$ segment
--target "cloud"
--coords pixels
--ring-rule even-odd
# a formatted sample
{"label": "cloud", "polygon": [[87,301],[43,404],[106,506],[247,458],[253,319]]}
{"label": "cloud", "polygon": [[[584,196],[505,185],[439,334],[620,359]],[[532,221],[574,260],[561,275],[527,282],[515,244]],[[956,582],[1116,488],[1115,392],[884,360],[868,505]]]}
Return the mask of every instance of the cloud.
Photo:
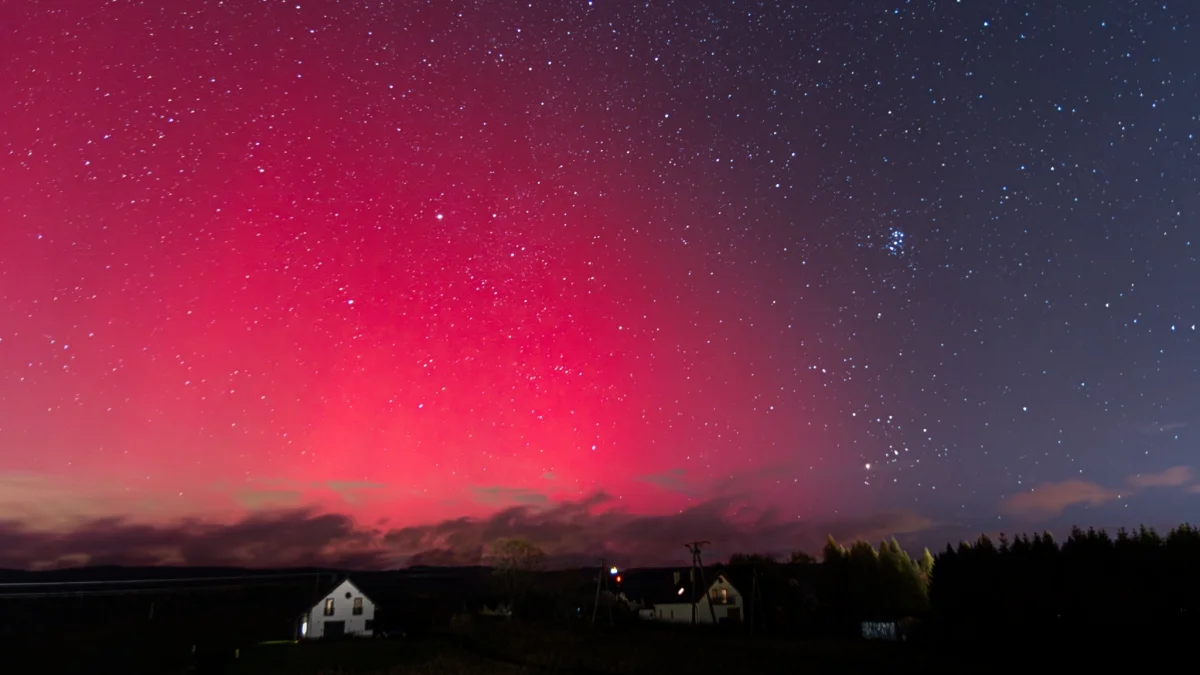
{"label": "cloud", "polygon": [[98,565],[161,565],[285,567],[296,566],[318,566],[364,568],[385,566],[388,552],[381,545],[381,532],[357,527],[347,515],[317,514],[304,509],[255,514],[231,524],[211,524],[187,519],[166,525],[149,525],[118,518],[95,519],[63,531],[36,529],[16,521],[0,521],[0,568],[43,568],[81,564]]}
{"label": "cloud", "polygon": [[144,490],[130,491],[112,482],[73,480],[51,475],[27,472],[0,472],[0,518],[18,520],[24,523],[41,527],[69,527],[83,520],[116,513],[152,513],[161,518],[181,518],[192,512],[212,512],[211,500],[206,500],[203,491],[183,493],[179,492],[148,492]]}
{"label": "cloud", "polygon": [[[858,518],[829,523],[827,536],[831,535],[840,541],[862,540],[876,542],[895,536],[899,537],[927,531],[937,525],[933,520],[910,511],[899,511],[881,516]],[[823,539],[820,544],[825,544]]]}
{"label": "cloud", "polygon": [[1130,475],[1126,480],[1128,484],[1137,488],[1168,487],[1180,487],[1191,482],[1192,478],[1192,470],[1186,466],[1176,466],[1157,473],[1146,473]]}
{"label": "cloud", "polygon": [[[395,529],[362,526],[346,515],[299,509],[262,511],[228,524],[212,524],[186,518],[155,526],[120,518],[94,519],[63,528],[42,528],[11,520],[0,520],[0,568],[41,568],[85,564],[156,565],[197,565],[263,567],[317,566],[353,569],[383,569],[408,564],[479,564],[494,541],[508,536],[526,539],[543,548],[553,566],[591,565],[601,555],[619,564],[652,565],[686,563],[685,541],[704,539],[713,542],[705,556],[710,561],[722,560],[734,552],[782,553],[797,549],[816,551],[830,533],[842,541],[860,538],[873,540],[925,531],[935,524],[927,518],[910,512],[887,513],[853,520],[804,523],[771,510],[755,509],[733,500],[712,500],[672,514],[638,515],[616,507],[617,501],[602,493],[578,501],[511,505],[486,518],[461,518]],[[479,488],[487,493],[511,498],[515,490],[503,488]]]}
{"label": "cloud", "polygon": [[656,486],[667,491],[695,498],[701,495],[716,495],[735,496],[752,493],[762,483],[762,479],[767,478],[775,480],[778,476],[796,472],[787,465],[769,465],[750,469],[712,479],[705,479],[694,476],[689,476],[687,470],[681,467],[671,468],[661,472],[637,476],[636,480]]}
{"label": "cloud", "polygon": [[[71,498],[71,491],[56,488],[45,476],[26,472],[0,472],[0,512],[27,518],[31,518],[44,515],[43,511],[46,506],[57,507],[55,511],[70,507],[64,507],[62,502]],[[77,501],[72,506],[81,504]]]}
{"label": "cloud", "polygon": [[664,472],[639,476],[638,475],[637,480],[655,485],[666,490],[686,494],[690,494],[694,491],[695,486],[686,481],[686,470],[682,468],[673,468]]}
{"label": "cloud", "polygon": [[686,561],[684,542],[701,538],[713,542],[709,550],[712,561],[723,559],[732,553],[749,551],[779,553],[805,548],[815,551],[831,533],[840,539],[876,539],[919,532],[934,525],[930,519],[908,512],[882,514],[869,518],[822,523],[796,521],[771,510],[752,509],[730,499],[715,499],[676,513],[657,515],[633,514],[613,506],[615,501],[601,492],[579,502],[563,502],[544,508],[513,506],[484,519],[460,518],[433,524],[394,529],[384,539],[397,554],[434,559],[479,560],[494,540],[506,537],[523,538],[541,547],[555,566],[591,565],[599,557],[637,565],[670,564]]}
{"label": "cloud", "polygon": [[393,496],[387,484],[363,480],[347,480],[303,481],[279,477],[246,478],[240,483],[230,484],[222,480],[211,486],[213,491],[231,496],[234,502],[246,508],[257,510],[269,510],[300,507],[301,505],[333,496],[351,506],[360,506],[369,501],[383,499]]}
{"label": "cloud", "polygon": [[487,506],[506,507],[515,505],[538,506],[549,503],[549,499],[545,494],[532,490],[499,486],[472,486],[471,491],[477,501]]}
{"label": "cloud", "polygon": [[1091,482],[1078,479],[1070,479],[1065,481],[1043,483],[1028,491],[1015,494],[1001,502],[1001,510],[1009,515],[1033,518],[1050,518],[1060,514],[1069,507],[1080,505],[1099,506],[1120,497],[1120,492]]}
{"label": "cloud", "polygon": [[282,508],[297,507],[303,498],[303,493],[297,490],[244,488],[235,492],[235,499],[242,505],[251,510],[266,510]]}
{"label": "cloud", "polygon": [[369,481],[355,481],[329,480],[324,483],[324,487],[334,492],[349,504],[354,505],[359,505],[366,499],[387,488],[386,484]]}
{"label": "cloud", "polygon": [[[1015,494],[1002,501],[1000,506],[1001,512],[1014,516],[1045,519],[1055,517],[1074,505],[1098,506],[1146,488],[1183,487],[1193,480],[1192,470],[1186,466],[1175,466],[1157,473],[1141,473],[1127,476],[1125,480],[1127,487],[1124,491],[1079,479],[1043,483],[1028,491]],[[1196,488],[1188,488],[1192,493]]]}
{"label": "cloud", "polygon": [[405,563],[409,566],[472,566],[486,564],[486,553],[483,547],[471,549],[455,549],[451,548],[433,549],[419,552],[409,557]]}

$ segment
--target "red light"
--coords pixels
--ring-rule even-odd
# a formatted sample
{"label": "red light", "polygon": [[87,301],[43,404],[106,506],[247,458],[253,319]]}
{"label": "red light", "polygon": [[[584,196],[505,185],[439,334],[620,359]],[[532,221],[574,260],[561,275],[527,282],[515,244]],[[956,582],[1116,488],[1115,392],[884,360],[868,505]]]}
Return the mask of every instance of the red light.
{"label": "red light", "polygon": [[616,582],[619,583],[620,583],[622,578],[619,574],[617,577],[616,575]]}

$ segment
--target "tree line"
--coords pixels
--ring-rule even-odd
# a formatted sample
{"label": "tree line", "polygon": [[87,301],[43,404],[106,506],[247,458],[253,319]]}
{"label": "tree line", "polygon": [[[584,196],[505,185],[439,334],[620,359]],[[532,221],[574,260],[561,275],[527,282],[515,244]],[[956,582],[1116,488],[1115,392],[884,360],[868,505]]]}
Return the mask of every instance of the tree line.
{"label": "tree line", "polygon": [[[914,560],[893,538],[882,542],[877,547],[866,541],[856,541],[846,547],[830,537],[823,549],[820,561],[804,552],[794,552],[785,562],[762,554],[736,554],[730,558],[728,567],[748,604],[757,604],[747,616],[751,629],[777,633],[819,635],[854,635],[860,633],[862,622],[897,621],[926,614],[930,608],[929,586],[936,562],[929,550]],[[749,583],[753,590],[741,588]]]}
{"label": "tree line", "polygon": [[[745,623],[751,630],[796,635],[860,635],[863,622],[920,621],[924,634],[959,639],[1002,634],[1009,637],[1061,635],[1109,630],[1180,628],[1200,623],[1200,529],[1184,524],[1162,535],[1153,529],[1119,530],[1113,536],[1102,530],[1074,528],[1060,543],[1049,532],[992,539],[987,536],[946,548],[935,556],[927,549],[914,559],[893,538],[876,545],[861,541],[844,545],[829,537],[818,559],[800,551],[783,560],[761,554],[737,554],[721,567],[746,599]],[[501,596],[513,604],[555,616],[589,606],[594,586],[565,575],[556,582],[544,569],[544,556],[535,546],[509,540],[496,547],[494,575]]]}
{"label": "tree line", "polygon": [[1143,526],[1134,531],[1118,530],[1114,537],[1102,530],[1074,528],[1060,545],[1049,532],[1008,538],[1002,535],[994,542],[984,535],[972,543],[949,546],[938,556],[929,595],[941,632],[961,638],[995,632],[1044,635],[1103,630],[1173,629],[1195,624],[1200,616],[1200,530],[1185,524],[1170,530],[1165,536]]}
{"label": "tree line", "polygon": [[[935,557],[927,550],[913,560],[893,539],[875,546],[861,540],[845,546],[830,538],[823,549],[820,562],[800,552],[786,562],[759,555],[734,555],[729,566],[754,568],[769,594],[761,602],[778,610],[762,614],[778,628],[806,627],[807,632],[857,633],[863,621],[899,621],[911,618],[921,619],[926,633],[954,639],[986,638],[990,635],[1044,637],[1105,631],[1172,630],[1200,624],[1200,529],[1184,524],[1161,536],[1153,528],[1121,529],[1113,537],[1103,530],[1074,528],[1060,544],[1049,532],[992,539],[985,535],[947,548]],[[803,601],[795,602],[797,585],[808,595]]]}

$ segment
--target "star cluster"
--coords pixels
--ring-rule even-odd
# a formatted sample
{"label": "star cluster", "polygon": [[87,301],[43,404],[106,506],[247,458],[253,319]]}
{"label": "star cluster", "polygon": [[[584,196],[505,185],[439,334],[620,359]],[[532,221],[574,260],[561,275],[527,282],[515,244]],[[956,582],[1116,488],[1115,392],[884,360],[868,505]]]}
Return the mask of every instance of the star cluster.
{"label": "star cluster", "polygon": [[1074,478],[1104,483],[1186,462],[1197,404],[1197,208],[1200,204],[1200,49],[1195,8],[1184,2],[905,1],[848,3],[674,2],[335,2],[331,0],[185,0],[163,3],[80,2],[1,6],[0,96],[0,473],[111,488],[143,511],[139,498],[202,495],[186,509],[217,513],[219,485],[343,482],[379,486],[380,499],[337,507],[402,520],[608,492],[640,511],[673,510],[718,494],[749,496],[795,518],[905,507],[946,519],[995,519],[997,501],[1039,483]]}

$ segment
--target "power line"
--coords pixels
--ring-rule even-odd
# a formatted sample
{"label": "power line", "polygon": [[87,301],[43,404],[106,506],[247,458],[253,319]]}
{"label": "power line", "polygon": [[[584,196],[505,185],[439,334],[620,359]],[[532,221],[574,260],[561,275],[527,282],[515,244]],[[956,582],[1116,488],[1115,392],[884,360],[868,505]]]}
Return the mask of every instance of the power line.
{"label": "power line", "polygon": [[252,589],[256,586],[249,584],[230,584],[215,586],[201,586],[166,588],[154,588],[107,590],[60,591],[4,593],[0,593],[0,599],[17,599],[103,597],[108,596],[153,595],[184,594],[190,592],[200,593],[233,590]]}
{"label": "power line", "polygon": [[[605,559],[601,557],[597,581],[595,600],[591,621],[592,625],[595,625],[598,608],[600,603],[602,586],[605,593],[609,593],[607,578],[609,571],[607,567]],[[613,612],[612,607],[613,601],[608,603],[609,624],[613,625]],[[612,571],[614,574],[616,570],[615,566]],[[608,600],[607,595],[604,599]]]}
{"label": "power line", "polygon": [[251,580],[311,577],[325,574],[318,572],[304,573],[268,574],[219,577],[202,577],[124,580],[69,581],[55,582],[32,582],[0,583],[0,591],[9,588],[28,588],[58,586],[100,586],[104,585],[165,584],[191,582],[205,582]]}

